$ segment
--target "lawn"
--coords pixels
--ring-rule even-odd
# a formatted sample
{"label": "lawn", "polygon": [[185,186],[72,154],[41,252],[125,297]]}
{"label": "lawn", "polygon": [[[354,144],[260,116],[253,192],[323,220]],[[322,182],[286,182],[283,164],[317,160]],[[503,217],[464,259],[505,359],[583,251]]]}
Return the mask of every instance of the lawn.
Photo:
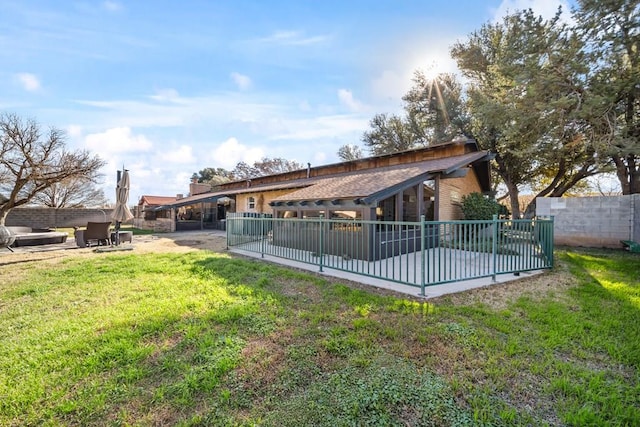
{"label": "lawn", "polygon": [[411,425],[639,425],[640,414],[640,256],[619,251],[560,251],[555,270],[533,278],[427,302],[367,291],[350,284],[269,264],[207,251],[164,254],[114,253],[49,261],[0,264],[0,425],[263,425],[268,426]]}

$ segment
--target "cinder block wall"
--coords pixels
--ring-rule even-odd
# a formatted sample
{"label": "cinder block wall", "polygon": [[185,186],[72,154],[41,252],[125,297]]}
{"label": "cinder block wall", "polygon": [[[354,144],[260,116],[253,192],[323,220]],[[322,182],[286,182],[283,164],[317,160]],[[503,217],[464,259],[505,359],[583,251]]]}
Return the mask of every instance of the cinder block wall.
{"label": "cinder block wall", "polygon": [[72,208],[63,208],[59,209],[40,207],[19,207],[11,210],[6,219],[6,226],[24,226],[34,228],[66,228],[75,226],[82,227],[86,226],[87,222],[100,222],[111,221],[111,214],[114,209],[94,209]]}
{"label": "cinder block wall", "polygon": [[621,248],[621,240],[640,241],[640,194],[633,195],[601,197],[549,198],[544,197],[536,199],[536,216],[554,216],[554,240],[556,244],[574,246]]}

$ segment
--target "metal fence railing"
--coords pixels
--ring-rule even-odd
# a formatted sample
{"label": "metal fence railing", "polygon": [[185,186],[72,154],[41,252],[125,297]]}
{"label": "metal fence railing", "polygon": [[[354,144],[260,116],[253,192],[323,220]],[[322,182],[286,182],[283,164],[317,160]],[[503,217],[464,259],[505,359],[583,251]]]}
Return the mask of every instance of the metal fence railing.
{"label": "metal fence railing", "polygon": [[241,214],[227,214],[227,247],[317,265],[319,269],[330,268],[419,287],[422,295],[426,286],[485,277],[494,277],[501,274],[553,268],[553,219],[509,220],[496,219],[485,221],[434,221],[402,222],[371,221],[317,218],[307,219],[274,218],[270,216],[248,216]]}

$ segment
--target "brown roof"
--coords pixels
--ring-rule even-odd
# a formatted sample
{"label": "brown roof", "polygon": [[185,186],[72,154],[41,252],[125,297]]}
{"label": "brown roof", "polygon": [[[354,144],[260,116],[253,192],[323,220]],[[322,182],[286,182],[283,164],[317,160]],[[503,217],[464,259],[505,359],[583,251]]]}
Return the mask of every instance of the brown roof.
{"label": "brown roof", "polygon": [[339,175],[332,177],[315,179],[310,185],[273,200],[274,202],[285,201],[320,200],[364,198],[371,196],[421,176],[441,172],[450,172],[481,159],[486,156],[487,152],[473,152],[462,155],[424,161],[415,163],[398,165],[377,169]]}
{"label": "brown roof", "polygon": [[389,189],[420,177],[426,179],[429,174],[442,172],[448,173],[468,165],[484,158],[489,154],[483,150],[460,155],[372,169],[336,174],[332,176],[326,176],[298,179],[263,185],[252,185],[248,187],[231,189],[200,194],[172,201],[165,204],[176,207],[202,201],[213,200],[226,196],[247,193],[253,193],[286,189],[295,190],[275,200],[273,202],[312,200],[351,199],[370,197]]}
{"label": "brown roof", "polygon": [[144,195],[140,197],[139,205],[145,204],[154,206],[170,204],[176,201],[177,199],[176,197],[166,196],[158,196]]}

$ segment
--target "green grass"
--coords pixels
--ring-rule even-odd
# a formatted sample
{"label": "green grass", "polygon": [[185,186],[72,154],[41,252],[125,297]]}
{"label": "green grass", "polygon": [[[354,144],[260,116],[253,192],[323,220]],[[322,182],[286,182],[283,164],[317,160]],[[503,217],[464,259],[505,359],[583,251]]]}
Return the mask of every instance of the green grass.
{"label": "green grass", "polygon": [[[366,292],[324,278],[259,262],[204,251],[181,254],[96,254],[91,259],[68,257],[53,268],[46,262],[0,264],[0,425],[265,425],[269,426],[338,425],[637,425],[640,415],[640,256],[612,251],[559,251],[557,269],[536,279],[550,284],[544,291],[505,295],[499,305],[471,298],[464,304],[451,297],[429,303]],[[504,286],[482,292],[504,293]]]}

